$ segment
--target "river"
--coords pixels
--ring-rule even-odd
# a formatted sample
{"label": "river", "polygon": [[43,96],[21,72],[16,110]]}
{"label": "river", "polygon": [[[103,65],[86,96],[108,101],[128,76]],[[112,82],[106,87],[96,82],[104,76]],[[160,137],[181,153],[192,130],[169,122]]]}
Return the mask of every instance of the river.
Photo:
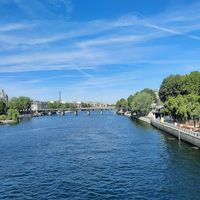
{"label": "river", "polygon": [[200,151],[192,149],[190,145],[182,142],[179,145],[178,140],[169,135],[163,133],[145,123],[133,121],[130,118],[116,115],[111,111],[105,111],[103,116],[99,111],[93,111],[89,117],[84,111],[75,116],[71,112],[64,116],[48,116],[29,119],[23,121],[17,125],[8,125],[0,126],[0,200],[9,199],[21,200],[30,199],[40,200],[81,199],[103,200],[144,199],[157,199],[161,200],[174,199],[179,200],[188,199],[199,200],[200,190]]}

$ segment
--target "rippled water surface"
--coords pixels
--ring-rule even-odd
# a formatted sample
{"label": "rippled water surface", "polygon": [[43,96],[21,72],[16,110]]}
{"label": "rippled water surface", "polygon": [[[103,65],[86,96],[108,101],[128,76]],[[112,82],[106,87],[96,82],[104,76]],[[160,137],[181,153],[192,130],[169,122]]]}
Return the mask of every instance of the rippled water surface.
{"label": "rippled water surface", "polygon": [[93,112],[88,117],[84,111],[77,116],[69,113],[65,116],[55,116],[35,118],[21,122],[20,124],[12,126],[0,126],[0,199],[14,199],[18,200],[29,199],[44,200],[59,199],[93,199],[97,200],[112,199],[117,199],[121,200],[126,199],[174,199],[178,200],[187,199],[200,199],[200,151],[192,149],[190,145],[184,143],[178,144],[178,141],[170,136],[162,133],[148,125],[140,122],[133,121],[126,117],[116,115],[112,112],[106,111],[103,116],[98,112]]}

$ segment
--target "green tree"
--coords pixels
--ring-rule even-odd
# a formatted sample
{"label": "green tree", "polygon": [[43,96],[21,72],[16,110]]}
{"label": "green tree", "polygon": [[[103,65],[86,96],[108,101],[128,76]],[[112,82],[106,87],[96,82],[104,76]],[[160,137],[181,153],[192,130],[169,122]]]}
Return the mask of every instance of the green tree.
{"label": "green tree", "polygon": [[10,103],[8,104],[10,109],[14,109],[19,110],[17,111],[21,113],[28,112],[29,112],[31,107],[32,100],[28,97],[20,96],[22,97],[17,97],[19,98],[15,97],[11,98],[12,99],[8,102]]}
{"label": "green tree", "polygon": [[31,107],[32,100],[28,97],[21,96],[20,98],[19,96],[19,101],[18,99],[20,107],[20,111],[25,112],[26,112],[30,111]]}
{"label": "green tree", "polygon": [[188,119],[192,120],[191,119],[194,121],[194,127],[196,123],[196,119],[199,119],[200,113],[200,96],[193,94],[191,94],[186,97],[187,99],[187,103],[188,101],[187,105]]}
{"label": "green tree", "polygon": [[191,74],[185,76],[184,85],[183,83],[182,90],[182,94],[184,95],[193,94],[200,95],[200,72],[194,72],[190,73]]}
{"label": "green tree", "polygon": [[171,116],[176,120],[181,121],[194,120],[200,116],[200,98],[198,95],[192,94],[188,94],[190,95],[185,95],[187,96],[180,95],[176,97],[170,97],[165,103],[165,113]]}
{"label": "green tree", "polygon": [[12,120],[16,122],[19,122],[19,114],[18,110],[14,109],[9,109],[7,115],[7,119]]}
{"label": "green tree", "polygon": [[186,77],[179,75],[170,75],[170,76],[164,79],[161,85],[159,90],[159,94],[161,101],[165,102],[168,98],[173,97],[175,97],[181,94],[182,93],[182,89],[184,82],[184,78]]}
{"label": "green tree", "polygon": [[14,97],[12,98],[11,98],[8,104],[8,107],[11,109],[17,109],[17,111],[20,107],[19,108],[18,98]]}
{"label": "green tree", "polygon": [[145,92],[151,95],[154,101],[156,102],[157,98],[154,90],[147,88],[144,89],[140,92]]}
{"label": "green tree", "polygon": [[131,95],[127,98],[128,110],[131,110],[131,104],[133,100],[134,96],[135,95]]}
{"label": "green tree", "polygon": [[0,115],[0,121],[2,121],[6,120],[6,115]]}
{"label": "green tree", "polygon": [[122,98],[119,100],[118,100],[115,106],[117,110],[120,110],[127,111],[128,107],[128,103],[126,99]]}
{"label": "green tree", "polygon": [[130,109],[132,113],[134,113],[139,116],[144,116],[148,114],[150,112],[152,103],[155,101],[153,96],[147,92],[145,91],[140,91],[142,92],[137,92],[132,98],[132,100],[130,104]]}

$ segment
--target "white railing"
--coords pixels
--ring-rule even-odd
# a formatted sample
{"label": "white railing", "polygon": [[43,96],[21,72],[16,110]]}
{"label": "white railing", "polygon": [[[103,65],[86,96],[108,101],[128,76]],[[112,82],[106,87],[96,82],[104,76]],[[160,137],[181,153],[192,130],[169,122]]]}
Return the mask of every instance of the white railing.
{"label": "white railing", "polygon": [[186,129],[181,127],[177,127],[176,125],[166,122],[161,123],[159,120],[150,120],[152,121],[159,124],[169,128],[171,128],[175,130],[180,131],[186,134],[197,138],[200,139],[200,132],[195,132],[191,130]]}

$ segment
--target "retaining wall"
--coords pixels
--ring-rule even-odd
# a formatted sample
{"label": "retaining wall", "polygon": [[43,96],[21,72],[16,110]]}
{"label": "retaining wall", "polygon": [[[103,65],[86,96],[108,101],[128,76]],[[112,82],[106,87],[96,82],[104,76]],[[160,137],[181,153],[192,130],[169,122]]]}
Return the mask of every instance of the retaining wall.
{"label": "retaining wall", "polygon": [[160,123],[159,121],[155,120],[151,120],[151,125],[170,134],[180,139],[181,140],[185,141],[194,145],[198,147],[200,147],[200,132],[197,132],[191,131],[187,129],[181,128],[169,123],[163,122],[165,123]]}

